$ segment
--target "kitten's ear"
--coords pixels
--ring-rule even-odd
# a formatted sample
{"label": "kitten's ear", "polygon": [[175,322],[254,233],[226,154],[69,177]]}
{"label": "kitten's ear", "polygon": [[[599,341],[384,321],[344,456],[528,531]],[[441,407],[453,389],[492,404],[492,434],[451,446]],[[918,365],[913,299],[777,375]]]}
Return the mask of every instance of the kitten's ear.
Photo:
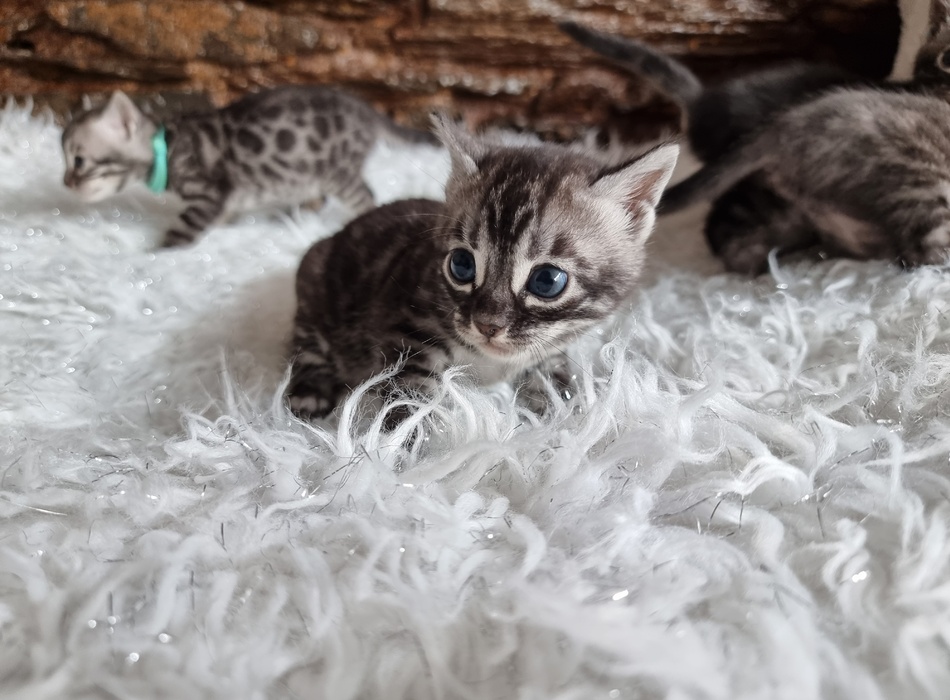
{"label": "kitten's ear", "polygon": [[461,126],[450,120],[446,115],[434,114],[432,120],[436,136],[449,151],[454,171],[471,175],[476,173],[478,169],[477,163],[484,154],[484,150],[475,137]]}
{"label": "kitten's ear", "polygon": [[596,195],[622,202],[629,210],[633,211],[645,205],[652,209],[656,208],[674,169],[679,152],[679,146],[671,143],[659,146],[630,162],[601,176],[593,183],[592,188]]}
{"label": "kitten's ear", "polygon": [[128,140],[139,131],[144,122],[144,115],[127,95],[119,90],[112,94],[101,115],[104,123],[112,130],[123,135]]}

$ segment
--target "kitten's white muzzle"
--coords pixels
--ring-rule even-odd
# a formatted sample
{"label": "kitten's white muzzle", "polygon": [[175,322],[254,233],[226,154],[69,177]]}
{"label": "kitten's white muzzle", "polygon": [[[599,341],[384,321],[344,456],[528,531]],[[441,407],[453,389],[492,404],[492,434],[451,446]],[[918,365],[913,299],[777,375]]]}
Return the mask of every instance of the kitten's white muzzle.
{"label": "kitten's white muzzle", "polygon": [[80,181],[71,188],[75,191],[84,202],[92,203],[101,201],[117,193],[118,189],[118,181],[114,178],[96,178],[91,180]]}

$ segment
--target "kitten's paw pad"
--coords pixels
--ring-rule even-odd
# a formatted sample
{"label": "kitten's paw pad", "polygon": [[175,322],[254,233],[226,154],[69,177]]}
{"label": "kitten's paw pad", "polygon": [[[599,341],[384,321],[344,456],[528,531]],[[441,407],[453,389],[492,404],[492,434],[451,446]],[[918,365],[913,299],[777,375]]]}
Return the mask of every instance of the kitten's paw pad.
{"label": "kitten's paw pad", "polygon": [[330,401],[322,397],[314,395],[295,395],[289,397],[289,401],[292,412],[303,419],[320,418],[326,416],[332,408]]}

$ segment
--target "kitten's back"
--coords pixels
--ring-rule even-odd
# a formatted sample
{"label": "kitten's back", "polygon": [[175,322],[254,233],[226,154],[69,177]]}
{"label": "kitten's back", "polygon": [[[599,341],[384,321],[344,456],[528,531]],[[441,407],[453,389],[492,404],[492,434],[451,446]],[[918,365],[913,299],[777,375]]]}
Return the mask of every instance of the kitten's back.
{"label": "kitten's back", "polygon": [[[342,90],[327,86],[290,85],[246,95],[221,110],[222,117],[234,123],[240,124],[249,120],[258,121],[261,116],[274,120],[278,119],[285,113],[301,127],[309,128],[310,124],[304,124],[302,115],[312,113],[318,116],[316,127],[323,139],[330,133],[360,126],[371,129],[374,137],[407,142],[438,145],[438,141],[430,132],[400,125],[359,98]],[[327,115],[328,122],[319,121],[320,115]]]}
{"label": "kitten's back", "polygon": [[699,158],[706,161],[720,157],[727,151],[736,147],[745,136],[756,131],[771,121],[779,113],[820,96],[829,90],[847,85],[857,84],[861,81],[846,70],[826,64],[815,64],[796,61],[736,78],[717,86],[708,87],[689,105],[688,134],[691,145]]}

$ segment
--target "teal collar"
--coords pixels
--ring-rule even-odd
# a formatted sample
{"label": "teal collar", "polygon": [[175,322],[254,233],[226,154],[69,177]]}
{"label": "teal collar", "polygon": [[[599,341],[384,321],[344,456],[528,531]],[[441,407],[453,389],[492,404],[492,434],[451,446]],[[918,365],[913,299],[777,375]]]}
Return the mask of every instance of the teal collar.
{"label": "teal collar", "polygon": [[156,193],[161,193],[167,188],[168,180],[168,173],[167,144],[165,138],[165,127],[159,126],[152,138],[152,143],[154,158],[154,162],[147,183],[150,190]]}

